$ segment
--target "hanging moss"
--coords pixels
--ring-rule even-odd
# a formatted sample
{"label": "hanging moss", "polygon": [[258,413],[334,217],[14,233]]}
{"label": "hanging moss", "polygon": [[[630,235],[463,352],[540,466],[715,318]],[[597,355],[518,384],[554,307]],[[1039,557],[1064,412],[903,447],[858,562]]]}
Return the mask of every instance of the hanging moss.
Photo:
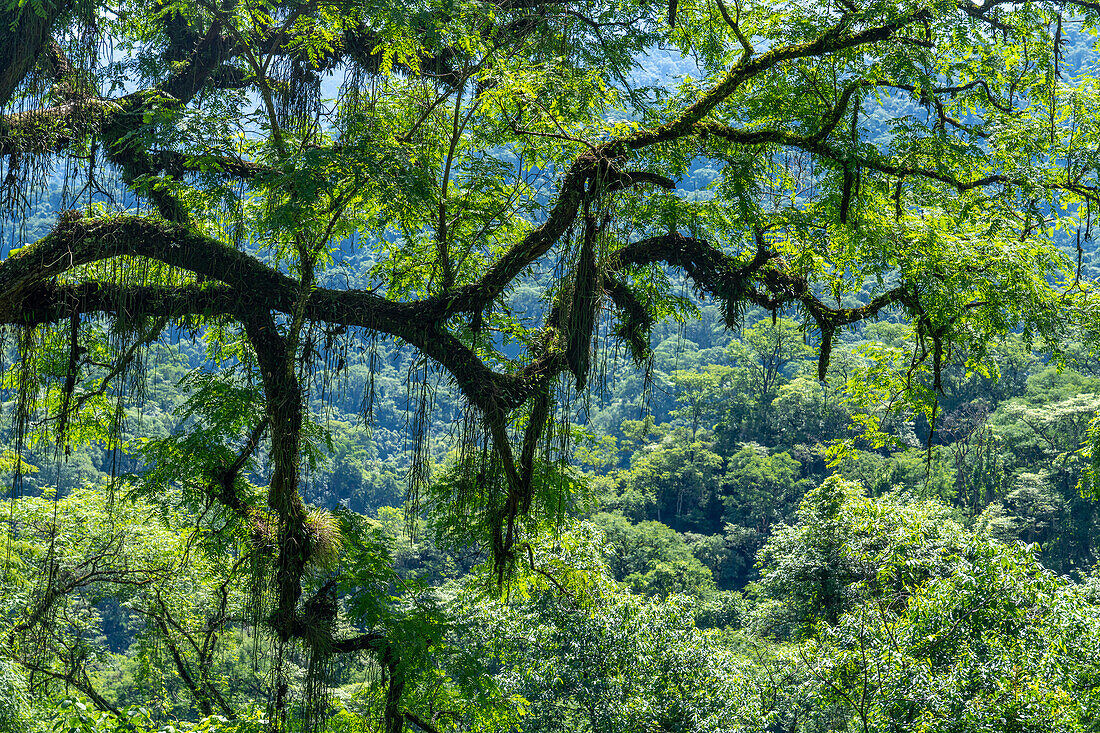
{"label": "hanging moss", "polygon": [[591,339],[599,304],[599,289],[600,275],[596,266],[595,242],[599,229],[594,217],[586,216],[584,226],[584,233],[580,253],[572,276],[573,284],[568,323],[566,330],[568,340],[565,357],[567,363],[576,380],[577,390],[586,389],[590,364]]}

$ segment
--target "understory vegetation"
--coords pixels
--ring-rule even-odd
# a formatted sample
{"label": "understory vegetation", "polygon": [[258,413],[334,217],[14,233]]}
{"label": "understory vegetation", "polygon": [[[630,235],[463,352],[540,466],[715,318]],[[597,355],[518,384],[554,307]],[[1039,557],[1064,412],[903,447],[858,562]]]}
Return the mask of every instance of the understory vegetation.
{"label": "understory vegetation", "polygon": [[[1014,336],[991,352],[996,374],[947,374],[937,434],[916,421],[898,421],[876,449],[854,425],[850,388],[816,379],[814,356],[791,321],[764,318],[732,334],[717,326],[714,306],[703,305],[698,318],[658,329],[649,396],[643,399],[641,379],[609,379],[578,411],[570,429],[575,460],[556,469],[567,512],[531,536],[502,587],[477,530],[448,516],[467,469],[438,446],[431,489],[416,508],[404,502],[409,458],[401,448],[401,404],[380,398],[373,427],[334,403],[317,431],[324,446],[302,489],[331,550],[314,583],[342,574],[340,597],[372,626],[404,640],[412,657],[406,683],[434,714],[420,729],[537,730],[833,730],[846,725],[869,730],[1091,730],[1098,712],[1091,682],[1100,671],[1100,579],[1096,575],[1096,504],[1080,492],[1090,426],[1100,404],[1100,381],[1084,353],[1060,365]],[[241,573],[241,556],[203,550],[218,537],[195,533],[205,519],[184,508],[178,491],[150,497],[149,442],[203,439],[196,396],[213,387],[193,372],[184,349],[166,345],[149,361],[149,391],[118,454],[89,445],[60,458],[49,445],[26,454],[21,497],[4,508],[6,520],[21,529],[6,550],[4,612],[17,632],[52,565],[61,597],[5,662],[6,730],[160,728],[166,725],[269,728],[272,644],[246,614],[257,578]],[[325,670],[333,692],[319,718],[325,728],[369,730],[384,710],[387,670],[360,657]],[[861,350],[889,347],[908,327],[881,321],[846,341],[834,357],[857,364]],[[285,659],[289,678],[308,685],[313,660],[295,653]],[[405,367],[395,351],[373,375],[381,385]],[[441,396],[433,414],[441,436],[449,406]],[[289,704],[292,716],[306,715],[297,696]],[[353,396],[365,386],[349,383],[340,394]]]}

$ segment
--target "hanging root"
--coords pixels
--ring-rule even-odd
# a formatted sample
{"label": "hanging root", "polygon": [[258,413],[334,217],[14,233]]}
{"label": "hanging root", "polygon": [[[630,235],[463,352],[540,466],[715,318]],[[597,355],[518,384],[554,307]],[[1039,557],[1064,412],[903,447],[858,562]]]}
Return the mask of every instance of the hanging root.
{"label": "hanging root", "polygon": [[434,396],[429,385],[430,369],[425,361],[422,377],[415,386],[416,409],[412,416],[411,432],[412,448],[412,458],[408,472],[408,494],[405,509],[406,526],[412,531],[415,527],[420,510],[420,499],[431,480],[430,448],[428,430],[431,420],[431,409],[434,402]]}
{"label": "hanging root", "polygon": [[302,733],[314,733],[323,729],[324,717],[328,707],[331,678],[331,662],[334,652],[334,639],[338,609],[338,603],[335,580],[328,580],[317,593],[302,605],[301,620],[304,631],[303,639],[308,649],[308,662],[303,693],[302,718]]}
{"label": "hanging root", "polygon": [[856,174],[851,167],[845,165],[843,173],[843,179],[840,204],[839,207],[839,216],[840,222],[844,224],[848,223],[850,206],[853,194],[856,187]]}
{"label": "hanging root", "polygon": [[835,332],[835,327],[829,326],[823,326],[821,329],[821,342],[818,361],[818,380],[824,382],[827,374]]}
{"label": "hanging root", "polygon": [[604,275],[602,281],[604,289],[621,314],[621,321],[614,333],[626,343],[635,362],[641,364],[648,359],[650,352],[649,338],[654,321],[651,313],[628,286],[619,280],[608,275]]}
{"label": "hanging root", "polygon": [[61,397],[62,401],[61,408],[57,423],[57,435],[56,444],[59,452],[62,448],[70,415],[70,410],[78,376],[80,359],[84,351],[80,345],[79,340],[80,314],[74,309],[70,317],[69,350],[69,355]]}
{"label": "hanging root", "polygon": [[508,433],[506,414],[500,409],[485,417],[494,446],[492,460],[498,464],[504,475],[506,491],[506,497],[502,506],[490,502],[487,510],[491,534],[493,560],[498,582],[502,583],[505,570],[514,557],[514,550],[518,537],[516,523],[519,517],[530,512],[534,494],[534,473],[536,452],[550,418],[551,399],[549,383],[533,399],[517,467]]}
{"label": "hanging root", "polygon": [[507,488],[507,499],[504,506],[497,509],[489,508],[492,539],[492,551],[494,566],[498,576],[498,582],[503,582],[503,577],[506,567],[512,558],[515,539],[515,523],[521,498],[524,493],[523,482],[516,465],[507,428],[507,416],[503,410],[497,409],[485,416],[494,447],[493,460],[498,462],[504,474]]}
{"label": "hanging root", "polygon": [[533,483],[534,459],[538,444],[549,418],[550,408],[550,394],[548,388],[536,395],[532,405],[522,448],[520,467],[521,490],[519,499],[518,510],[526,515],[530,510],[533,494]]}
{"label": "hanging root", "polygon": [[595,259],[595,242],[599,229],[595,216],[587,215],[585,219],[582,247],[574,273],[572,299],[568,317],[566,359],[569,369],[575,377],[578,392],[586,387],[590,363],[591,337],[599,302],[598,274]]}

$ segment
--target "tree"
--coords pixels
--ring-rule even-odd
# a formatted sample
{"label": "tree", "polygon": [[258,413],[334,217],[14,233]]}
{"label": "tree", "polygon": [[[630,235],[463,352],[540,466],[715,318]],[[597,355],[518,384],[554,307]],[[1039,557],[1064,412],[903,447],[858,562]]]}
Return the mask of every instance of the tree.
{"label": "tree", "polygon": [[608,569],[616,581],[624,581],[635,590],[647,595],[667,596],[673,593],[685,595],[706,595],[714,591],[714,579],[709,571],[693,554],[684,537],[660,522],[648,521],[632,524],[619,514],[598,513],[592,519],[592,523],[604,532],[603,542]]}
{"label": "tree", "polygon": [[971,514],[976,514],[988,504],[993,497],[999,495],[1004,468],[999,459],[995,434],[988,425],[989,408],[984,402],[976,401],[962,406],[945,417],[941,426],[942,434],[951,442],[948,446],[955,469],[955,497],[959,505],[968,509]]}
{"label": "tree", "polygon": [[716,451],[708,433],[700,433],[693,441],[686,428],[677,428],[658,443],[634,454],[630,469],[616,475],[617,496],[609,499],[635,520],[652,519],[667,523],[679,532],[688,529],[699,530],[715,523],[716,515],[715,507],[719,503],[717,478],[721,472],[723,459]]}
{"label": "tree", "polygon": [[742,405],[731,405],[725,420],[740,428],[740,438],[745,439],[775,429],[769,422],[773,402],[779,389],[790,377],[791,365],[800,365],[813,351],[805,344],[796,323],[783,317],[774,323],[760,321],[745,329],[741,340],[732,342],[726,350],[731,361],[740,365],[740,383],[747,398]]}
{"label": "tree", "polygon": [[857,485],[832,476],[803,498],[796,525],[778,527],[759,554],[760,586],[766,601],[760,606],[758,624],[768,633],[783,637],[806,637],[816,634],[821,627],[836,625],[843,614],[868,598],[887,606],[903,604],[912,588],[931,578],[951,574],[952,565],[967,537],[943,505],[931,501],[902,504],[891,498],[868,499]]}
{"label": "tree", "polygon": [[765,536],[771,525],[786,518],[808,487],[800,478],[800,463],[784,452],[771,454],[764,448],[755,444],[746,444],[728,460],[726,473],[723,479],[723,502],[725,506],[723,521],[750,527]]}
{"label": "tree", "polygon": [[805,445],[811,446],[844,436],[850,424],[849,416],[839,399],[838,390],[833,386],[816,381],[806,376],[802,376],[781,387],[771,405],[775,425],[782,428],[779,437],[783,446]]}
{"label": "tree", "polygon": [[1029,544],[1041,542],[1045,545],[1051,540],[1061,517],[1065,511],[1065,500],[1053,490],[1049,482],[1041,475],[1024,473],[1017,476],[1015,488],[998,501],[991,503],[979,517],[979,525],[988,536],[1007,542],[1020,541]]}
{"label": "tree", "polygon": [[[161,523],[147,503],[128,501],[124,507],[110,507],[106,493],[93,487],[76,490],[62,499],[47,496],[24,499],[9,515],[23,529],[18,563],[6,573],[10,589],[5,598],[17,608],[5,608],[5,636],[7,656],[31,674],[32,689],[41,689],[57,681],[123,720],[125,703],[103,688],[102,679],[114,655],[126,653],[136,673],[122,684],[159,714],[187,717],[197,714],[235,717],[243,702],[224,681],[226,636],[232,637],[234,619],[243,609],[238,557],[189,552],[196,533],[178,515]],[[124,627],[126,614],[132,615],[142,628],[128,650]],[[42,596],[35,577],[53,577]],[[263,671],[252,670],[255,683]]]}
{"label": "tree", "polygon": [[[308,406],[332,385],[327,378],[381,339],[399,339],[419,355],[412,373],[410,507],[430,481],[426,426],[437,376],[453,385],[466,407],[456,465],[471,474],[435,503],[474,522],[497,565],[498,579],[523,556],[525,516],[562,488],[541,466],[567,444],[551,426],[568,390],[587,387],[598,334],[611,332],[644,361],[651,325],[679,307],[666,268],[680,272],[736,326],[746,308],[797,312],[818,348],[818,377],[825,377],[834,340],[845,327],[892,311],[912,321],[913,353],[894,375],[913,408],[930,410],[943,368],[955,353],[982,354],[986,344],[1020,325],[1028,334],[1054,338],[1081,283],[1051,240],[1055,200],[1067,226],[1089,218],[1096,185],[1091,85],[1060,85],[1062,24],[1095,22],[1090,3],[867,2],[773,7],[764,3],[509,0],[376,6],[351,0],[125,3],[32,1],[7,5],[0,26],[0,155],[7,158],[2,200],[14,216],[33,216],[33,185],[54,169],[68,171],[68,191],[53,229],[0,264],[0,322],[11,325],[20,355],[11,378],[14,448],[99,440],[118,450],[127,397],[141,394],[143,353],[160,338],[205,341],[211,361],[192,379],[182,427],[145,445],[138,491],[167,510],[190,510],[210,537],[206,551],[244,559],[249,572],[266,579],[259,617],[282,660],[292,647],[322,660],[362,651],[386,673],[382,722],[389,733],[422,720],[405,671],[429,640],[412,643],[344,597],[368,576],[324,569],[354,537],[301,500],[303,467],[329,450]],[[645,88],[629,76],[645,51],[661,44],[690,55],[694,68],[676,88]],[[511,313],[509,293],[539,272],[546,307],[533,323]],[[676,183],[701,159],[721,167],[710,198],[681,196]],[[290,679],[272,674],[276,726],[286,724]],[[868,128],[885,109],[892,136],[876,145]],[[45,581],[37,601],[56,597],[57,586]]]}
{"label": "tree", "polygon": [[811,670],[817,679],[819,700],[837,705],[854,728],[865,731],[954,731],[959,730],[1084,731],[1092,727],[1098,705],[1095,693],[1085,681],[1097,674],[1096,642],[1098,633],[1095,602],[1083,590],[1042,567],[1024,546],[998,544],[985,539],[971,539],[961,551],[957,574],[932,578],[914,589],[905,606],[891,610],[870,602],[856,608],[803,654],[823,660]]}
{"label": "tree", "polygon": [[[590,529],[574,527],[553,547],[542,546],[532,553],[530,565],[520,569],[517,581],[522,591],[509,598],[476,598],[469,611],[499,672],[498,679],[505,691],[532,707],[520,720],[525,731],[577,730],[598,733],[639,730],[711,731],[727,710],[739,667],[720,645],[694,627],[689,599],[681,597],[659,602],[627,592],[614,583],[598,561],[599,552]],[[587,568],[586,583],[550,583],[542,573],[558,564]]]}
{"label": "tree", "polygon": [[707,430],[713,429],[713,424],[700,424],[718,415],[730,398],[733,391],[729,383],[733,375],[733,369],[720,365],[709,365],[702,370],[693,370],[679,369],[673,372],[670,378],[677,391],[677,401],[684,406],[671,412],[674,418],[683,418],[690,424],[693,442],[699,428],[703,427]]}

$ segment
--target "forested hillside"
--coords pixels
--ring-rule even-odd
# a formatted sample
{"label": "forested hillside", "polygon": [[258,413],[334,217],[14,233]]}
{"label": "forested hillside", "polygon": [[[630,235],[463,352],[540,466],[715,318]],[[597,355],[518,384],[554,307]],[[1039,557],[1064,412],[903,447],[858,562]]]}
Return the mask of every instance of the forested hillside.
{"label": "forested hillside", "polygon": [[1100,586],[1096,500],[1100,495],[1100,370],[1094,201],[1100,202],[1097,10],[1090,2],[877,0],[779,4],[712,0],[488,0],[373,4],[350,0],[179,0],[107,5],[88,0],[28,0],[0,9],[0,411],[1,417],[0,733],[611,731],[1094,731],[1100,724]]}

